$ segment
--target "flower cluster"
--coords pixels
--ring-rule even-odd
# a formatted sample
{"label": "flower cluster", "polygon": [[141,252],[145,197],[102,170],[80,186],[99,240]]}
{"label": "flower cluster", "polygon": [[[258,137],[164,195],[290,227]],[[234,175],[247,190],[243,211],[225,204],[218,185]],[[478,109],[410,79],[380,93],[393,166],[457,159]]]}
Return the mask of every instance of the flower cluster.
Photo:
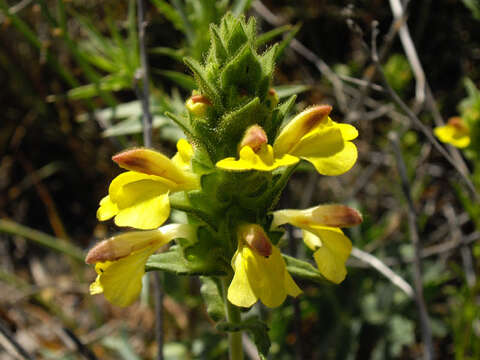
{"label": "flower cluster", "polygon": [[[102,221],[114,218],[115,225],[139,229],[113,237],[98,244],[88,254],[86,262],[94,265],[98,275],[90,290],[92,294],[102,293],[112,303],[122,306],[130,305],[139,294],[145,270],[163,269],[183,274],[200,274],[208,276],[223,276],[230,280],[226,295],[227,300],[238,307],[251,307],[258,299],[268,307],[280,306],[288,295],[297,297],[301,292],[288,270],[279,245],[281,226],[288,223],[302,230],[304,243],[312,250],[319,274],[337,284],[347,276],[345,264],[353,245],[340,229],[360,224],[362,219],[359,212],[346,206],[335,204],[321,205],[303,210],[275,210],[282,191],[299,163],[305,159],[319,174],[331,176],[346,173],[357,161],[357,148],[352,141],[359,135],[353,126],[335,122],[329,117],[332,109],[329,105],[312,106],[297,115],[282,127],[294,103],[295,95],[282,102],[271,85],[275,59],[278,53],[275,46],[260,54],[256,48],[256,27],[254,21],[227,15],[219,26],[211,26],[211,47],[203,66],[190,58],[185,60],[195,76],[198,88],[187,101],[185,116],[170,115],[185,132],[186,138],[178,141],[176,154],[171,159],[152,149],[139,148],[125,151],[112,158],[125,171],[111,181],[107,196],[100,201],[97,217]],[[188,214],[189,223],[163,225],[169,217],[171,207]],[[152,255],[175,238],[177,243],[166,252]]]}

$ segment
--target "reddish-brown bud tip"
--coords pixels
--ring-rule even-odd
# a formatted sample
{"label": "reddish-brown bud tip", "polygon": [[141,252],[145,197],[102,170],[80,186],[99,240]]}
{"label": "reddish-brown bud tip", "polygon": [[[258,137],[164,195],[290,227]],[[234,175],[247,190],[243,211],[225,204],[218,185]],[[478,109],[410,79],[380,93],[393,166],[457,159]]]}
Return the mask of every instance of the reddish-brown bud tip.
{"label": "reddish-brown bud tip", "polygon": [[268,237],[261,226],[254,224],[250,224],[248,225],[244,225],[239,229],[239,234],[242,239],[251,249],[255,251],[262,256],[269,257],[272,253],[272,246],[270,241]]}
{"label": "reddish-brown bud tip", "polygon": [[194,104],[199,103],[207,104],[208,105],[212,105],[209,99],[203,95],[199,94],[197,95],[195,95],[191,96],[191,99]]}
{"label": "reddish-brown bud tip", "polygon": [[251,147],[254,152],[258,152],[261,148],[263,144],[268,144],[268,139],[266,134],[262,127],[256,124],[251,126],[246,130],[242,140],[239,145],[239,150],[245,146]]}
{"label": "reddish-brown bud tip", "polygon": [[113,249],[109,240],[104,240],[91,249],[88,253],[85,260],[86,264],[94,264],[98,262],[103,262],[109,260],[115,260],[115,253]]}

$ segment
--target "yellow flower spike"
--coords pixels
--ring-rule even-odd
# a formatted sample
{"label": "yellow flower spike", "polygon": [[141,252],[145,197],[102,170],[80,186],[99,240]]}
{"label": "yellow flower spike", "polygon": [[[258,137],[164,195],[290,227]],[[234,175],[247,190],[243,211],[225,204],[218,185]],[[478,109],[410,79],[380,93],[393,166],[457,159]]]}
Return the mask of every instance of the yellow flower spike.
{"label": "yellow flower spike", "polygon": [[328,116],[331,111],[331,106],[325,105],[320,105],[305,110],[294,118],[281,132],[274,143],[273,148],[276,156],[287,154],[298,157],[311,162],[319,173],[325,175],[339,175],[344,173],[352,167],[358,158],[356,146],[350,140],[355,139],[358,135],[357,130],[352,126],[348,124],[340,124],[333,121]]}
{"label": "yellow flower spike", "polygon": [[313,255],[318,268],[321,274],[327,279],[335,283],[339,283],[343,281],[347,272],[345,265],[351,251],[352,245],[350,241],[343,233],[339,227],[348,227],[357,225],[362,222],[362,215],[356,210],[343,205],[332,204],[330,205],[321,205],[303,210],[280,210],[273,213],[272,229],[287,223],[289,223],[303,229],[303,239],[306,245],[315,252]]}
{"label": "yellow flower spike", "polygon": [[207,107],[212,105],[210,101],[205,96],[198,94],[194,94],[196,95],[193,95],[187,100],[186,105],[187,110],[192,114],[196,116],[201,117],[205,115],[208,108]]}
{"label": "yellow flower spike", "polygon": [[[236,252],[232,259],[232,267],[235,273],[227,293],[228,300],[234,305],[242,307],[250,307],[259,299],[264,304],[269,307],[277,307],[283,303],[287,295],[295,297],[299,295],[301,291],[295,283],[286,269],[286,265],[280,252],[277,247],[273,246],[264,231],[259,225],[249,224],[240,227],[238,233],[238,247]],[[260,253],[270,253],[269,257]]]}
{"label": "yellow flower spike", "polygon": [[120,306],[127,306],[135,301],[141,290],[142,284],[141,280],[145,272],[145,265],[149,257],[161,247],[175,238],[192,238],[195,234],[195,227],[187,224],[170,224],[156,230],[130,232],[116,236],[101,242],[89,251],[85,261],[90,264],[96,263],[95,269],[98,275],[96,279],[90,286],[90,294],[97,294],[103,293],[106,299],[113,304]]}
{"label": "yellow flower spike", "polygon": [[447,124],[443,126],[437,127],[434,129],[434,133],[439,140],[446,143],[450,144],[458,148],[464,148],[469,146],[471,141],[470,134],[470,130],[467,124],[459,117],[453,117],[449,119]]}
{"label": "yellow flower spike", "polygon": [[243,138],[239,145],[240,150],[238,160],[232,157],[223,159],[216,163],[217,167],[225,170],[234,171],[246,171],[250,170],[271,171],[279,167],[293,165],[299,161],[299,159],[287,154],[276,158],[272,146],[267,143],[268,141],[267,136],[263,129],[258,125],[253,125],[247,129]]}

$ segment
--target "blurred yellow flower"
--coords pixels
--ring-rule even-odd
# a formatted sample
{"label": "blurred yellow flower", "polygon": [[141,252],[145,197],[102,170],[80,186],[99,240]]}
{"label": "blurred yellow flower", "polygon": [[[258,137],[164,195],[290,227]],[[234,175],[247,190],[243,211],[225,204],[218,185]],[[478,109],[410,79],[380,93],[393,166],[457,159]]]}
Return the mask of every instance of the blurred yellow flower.
{"label": "blurred yellow flower", "polygon": [[309,209],[301,210],[280,210],[273,213],[272,229],[287,223],[289,223],[302,229],[304,242],[314,252],[313,256],[320,273],[327,279],[337,284],[343,281],[347,273],[345,264],[350,254],[352,246],[351,242],[343,233],[340,227],[347,227],[357,225],[362,222],[362,218],[359,212],[346,206],[333,204],[331,205],[320,205]]}
{"label": "blurred yellow flower", "polygon": [[112,181],[109,187],[109,194],[100,201],[100,206],[97,212],[97,218],[102,221],[115,217],[114,221],[117,226],[128,226],[139,229],[153,229],[163,224],[170,214],[169,193],[179,191],[199,188],[198,177],[191,172],[191,159],[193,155],[193,148],[186,140],[182,139],[177,144],[177,154],[171,159],[156,151],[144,148],[132,149],[114,156],[113,160],[121,167],[130,170],[119,175]]}
{"label": "blurred yellow flower", "polygon": [[103,293],[106,299],[113,304],[124,307],[129,305],[135,301],[139,295],[142,287],[142,278],[145,272],[145,265],[149,257],[161,247],[176,238],[185,238],[189,239],[195,237],[195,227],[187,224],[170,224],[155,230],[127,232],[103,241],[90,250],[86,258],[86,263],[95,265],[97,277],[90,287],[90,294],[96,294]]}
{"label": "blurred yellow flower", "polygon": [[470,134],[470,130],[467,124],[459,117],[453,117],[449,119],[447,124],[443,126],[437,127],[434,129],[434,133],[439,140],[446,143],[450,144],[458,148],[464,148],[469,146],[471,141]]}
{"label": "blurred yellow flower", "polygon": [[231,264],[234,271],[234,276],[228,290],[227,296],[229,301],[236,306],[245,307],[249,307],[256,303],[258,299],[264,304],[269,307],[277,307],[283,303],[287,295],[295,297],[299,295],[301,291],[287,271],[285,262],[278,248],[270,243],[270,241],[261,227],[255,224],[241,225],[238,231],[238,247],[232,259]]}

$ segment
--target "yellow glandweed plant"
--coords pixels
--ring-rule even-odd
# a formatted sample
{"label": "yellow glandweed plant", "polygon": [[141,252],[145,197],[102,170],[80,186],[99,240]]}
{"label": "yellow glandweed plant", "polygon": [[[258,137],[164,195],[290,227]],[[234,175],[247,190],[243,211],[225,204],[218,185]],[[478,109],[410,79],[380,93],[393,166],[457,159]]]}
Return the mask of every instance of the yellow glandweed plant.
{"label": "yellow glandweed plant", "polygon": [[[282,126],[295,101],[295,95],[281,104],[271,84],[278,51],[276,45],[259,54],[256,44],[256,24],[254,19],[237,18],[228,13],[219,25],[210,27],[211,46],[203,64],[187,57],[185,62],[194,74],[198,87],[186,102],[186,113],[184,117],[169,115],[184,131],[186,138],[178,142],[176,155],[171,159],[151,149],[140,148],[128,150],[114,156],[113,160],[125,170],[111,182],[107,195],[101,200],[97,215],[101,221],[113,218],[116,225],[138,229],[111,238],[98,244],[89,252],[86,261],[94,265],[98,275],[90,290],[92,294],[102,293],[111,303],[127,307],[139,296],[144,271],[164,270],[186,275],[202,275],[222,285],[214,301],[223,304],[224,312],[216,314],[217,328],[230,333],[230,359],[242,359],[241,330],[251,331],[260,353],[265,356],[270,346],[266,326],[257,319],[242,319],[239,309],[251,307],[259,300],[268,307],[278,307],[288,296],[297,297],[302,292],[292,277],[326,279],[339,284],[346,276],[345,263],[351,251],[351,242],[340,229],[360,224],[362,217],[356,210],[337,204],[321,205],[305,210],[275,210],[282,191],[299,163],[304,160],[312,164],[319,174],[331,176],[343,174],[353,166],[357,159],[357,148],[352,141],[359,135],[353,126],[335,122],[329,117],[332,107],[325,105],[311,106]],[[278,242],[282,232],[281,226],[287,223],[302,229],[304,243],[313,250],[318,270],[307,262],[282,255]],[[189,224],[165,224],[172,208],[188,214]],[[168,251],[156,254],[158,249],[173,240],[177,241]]]}

